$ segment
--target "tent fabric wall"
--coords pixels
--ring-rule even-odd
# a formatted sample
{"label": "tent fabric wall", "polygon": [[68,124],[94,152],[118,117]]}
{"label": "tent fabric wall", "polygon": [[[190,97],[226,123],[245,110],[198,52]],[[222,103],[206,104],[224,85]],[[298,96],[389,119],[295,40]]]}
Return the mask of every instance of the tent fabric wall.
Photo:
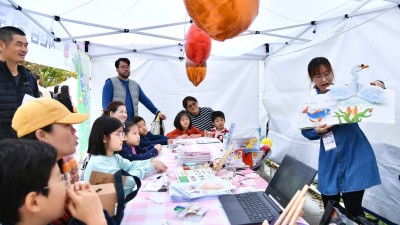
{"label": "tent fabric wall", "polygon": [[[258,137],[257,129],[260,127],[260,123],[265,125],[265,121],[259,122],[259,85],[258,81],[259,61],[236,61],[233,63],[230,61],[207,61],[207,74],[205,79],[198,87],[194,87],[190,82],[187,77],[185,69],[185,61],[169,60],[162,60],[131,60],[131,78],[138,82],[145,93],[152,101],[159,110],[166,114],[168,118],[165,122],[167,132],[174,129],[173,121],[177,113],[183,109],[182,102],[183,98],[187,96],[194,96],[198,101],[200,107],[210,107],[215,110],[222,110],[225,114],[227,128],[233,122],[237,125],[236,136],[253,136]],[[114,62],[119,56],[97,59],[92,60],[91,114],[93,120],[101,113],[101,98],[102,88],[106,79],[110,77],[116,76]],[[144,117],[149,127],[154,117],[142,104],[139,104],[139,115]]]}
{"label": "tent fabric wall", "polygon": [[[398,159],[400,155],[400,121],[399,114],[400,110],[399,101],[400,81],[399,76],[400,66],[397,61],[400,57],[398,41],[400,34],[400,10],[396,7],[388,11],[352,18],[339,25],[305,45],[287,48],[285,52],[272,55],[266,59],[265,90],[263,99],[266,109],[270,115],[270,129],[269,136],[273,142],[273,147],[272,158],[279,162],[285,154],[290,154],[316,168],[319,149],[319,141],[309,141],[302,136],[297,125],[297,119],[305,99],[310,94],[311,86],[307,72],[308,62],[313,58],[319,56],[327,57],[332,64],[336,83],[347,83],[350,79],[350,71],[353,65],[364,63],[371,67],[359,73],[359,83],[366,84],[376,79],[384,81],[387,88],[395,90],[396,108],[396,121],[395,125],[370,123],[360,123],[361,127],[372,144],[377,158],[382,179],[382,185],[366,191],[363,206],[396,223],[400,223],[398,212],[399,200],[394,200],[392,196],[400,196],[400,190],[393,187],[393,183],[398,183],[399,167],[394,165],[392,158]],[[376,192],[377,188],[388,192]]]}

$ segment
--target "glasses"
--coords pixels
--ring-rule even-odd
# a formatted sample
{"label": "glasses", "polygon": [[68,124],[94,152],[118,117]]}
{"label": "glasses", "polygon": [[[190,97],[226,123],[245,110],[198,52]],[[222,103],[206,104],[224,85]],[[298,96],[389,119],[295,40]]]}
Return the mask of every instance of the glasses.
{"label": "glasses", "polygon": [[195,103],[189,104],[188,103],[187,108],[193,108],[197,106],[197,102],[193,102]]}
{"label": "glasses", "polygon": [[66,188],[70,188],[71,184],[71,175],[68,173],[64,174],[62,174],[61,177],[61,182],[56,184],[44,187],[43,189],[48,189],[60,184],[64,184]]}
{"label": "glasses", "polygon": [[118,68],[125,69],[130,69],[132,67],[128,66],[121,66]]}
{"label": "glasses", "polygon": [[323,78],[327,79],[331,77],[332,76],[332,72],[328,72],[330,73],[327,73],[319,75],[314,76],[313,79],[320,80],[324,79]]}
{"label": "glasses", "polygon": [[115,135],[119,136],[120,139],[123,139],[125,136],[125,132],[116,132],[118,133],[113,133],[113,135]]}

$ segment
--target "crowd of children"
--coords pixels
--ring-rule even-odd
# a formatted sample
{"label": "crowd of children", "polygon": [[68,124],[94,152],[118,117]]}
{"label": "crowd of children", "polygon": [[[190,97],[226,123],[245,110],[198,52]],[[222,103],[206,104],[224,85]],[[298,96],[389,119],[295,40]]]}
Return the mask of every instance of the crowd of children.
{"label": "crowd of children", "polygon": [[[49,98],[38,98],[30,101],[21,106],[15,114],[12,125],[19,138],[27,140],[13,140],[0,142],[0,163],[1,167],[0,180],[0,223],[4,225],[9,224],[32,224],[32,217],[40,224],[66,224],[74,218],[86,224],[111,224],[115,222],[102,207],[98,196],[92,189],[89,183],[81,183],[79,180],[89,182],[92,171],[112,174],[121,169],[141,179],[156,171],[163,172],[168,169],[166,164],[154,158],[162,151],[162,145],[172,144],[175,138],[196,138],[204,136],[204,132],[193,126],[189,115],[184,109],[175,116],[174,123],[175,129],[165,135],[155,135],[150,132],[144,119],[137,116],[126,122],[127,116],[125,104],[119,101],[111,102],[101,116],[94,121],[89,135],[87,155],[83,163],[80,177],[77,163],[73,156],[77,142],[76,131],[71,124],[83,123],[89,116],[85,114],[72,113],[57,101]],[[206,134],[221,139],[229,131],[224,127],[225,117],[221,111],[214,111],[211,116],[211,122],[215,127]],[[127,177],[124,184],[124,190],[126,195],[130,193],[135,189],[136,184],[133,177]],[[28,174],[14,179],[6,173],[12,168],[10,162],[18,164],[18,174]],[[32,208],[32,201],[39,203],[36,209]],[[16,148],[22,154],[11,154]],[[20,187],[14,190],[10,189],[8,185]],[[44,213],[51,208],[51,213]]]}

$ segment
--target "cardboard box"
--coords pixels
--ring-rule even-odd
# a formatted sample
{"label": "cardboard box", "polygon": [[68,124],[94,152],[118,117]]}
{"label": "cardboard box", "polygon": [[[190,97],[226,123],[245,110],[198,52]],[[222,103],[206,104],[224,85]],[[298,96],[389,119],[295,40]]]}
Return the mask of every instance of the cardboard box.
{"label": "cardboard box", "polygon": [[103,209],[107,210],[110,216],[114,216],[117,200],[117,196],[115,187],[113,183],[108,183],[104,184],[92,185],[93,188],[99,196],[103,206]]}

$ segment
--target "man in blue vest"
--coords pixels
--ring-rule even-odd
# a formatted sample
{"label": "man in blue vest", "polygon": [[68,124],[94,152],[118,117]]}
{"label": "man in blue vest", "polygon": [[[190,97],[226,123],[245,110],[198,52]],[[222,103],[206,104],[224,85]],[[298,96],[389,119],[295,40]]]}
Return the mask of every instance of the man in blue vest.
{"label": "man in blue vest", "polygon": [[39,97],[39,92],[36,80],[34,78],[30,72],[26,70],[26,68],[19,64],[24,62],[28,51],[28,42],[25,34],[21,29],[10,26],[7,26],[0,28],[0,140],[7,138],[16,138],[16,134],[11,127],[11,122],[15,112],[19,106],[20,106],[25,95],[30,95],[34,97]]}
{"label": "man in blue vest", "polygon": [[103,88],[102,97],[102,105],[103,109],[107,109],[108,104],[112,101],[120,101],[125,103],[127,110],[127,122],[134,116],[138,116],[138,103],[140,102],[150,111],[155,115],[159,112],[161,119],[165,120],[166,116],[157,109],[151,101],[144,93],[138,83],[133,80],[129,78],[131,72],[130,69],[130,60],[126,58],[119,58],[115,63],[116,70],[118,74],[118,76],[107,79]]}

